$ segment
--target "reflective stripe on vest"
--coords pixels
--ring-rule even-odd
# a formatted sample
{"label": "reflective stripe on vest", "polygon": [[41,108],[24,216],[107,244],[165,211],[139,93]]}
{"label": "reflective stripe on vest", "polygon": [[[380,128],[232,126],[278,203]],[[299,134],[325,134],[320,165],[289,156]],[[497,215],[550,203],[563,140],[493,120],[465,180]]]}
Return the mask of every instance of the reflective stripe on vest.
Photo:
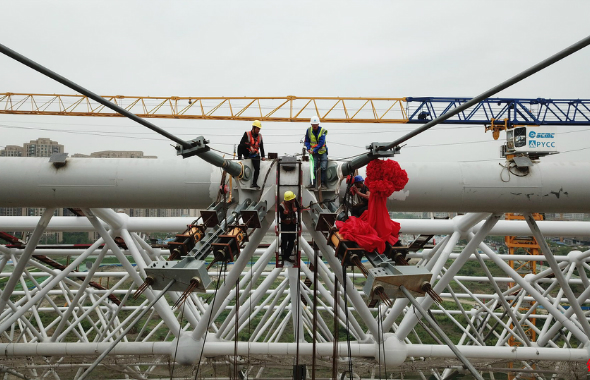
{"label": "reflective stripe on vest", "polygon": [[[310,146],[313,150],[318,144],[318,139],[327,134],[327,130],[323,128],[321,129],[318,137],[316,139],[316,137],[313,133],[313,127],[308,128],[308,133],[310,141]],[[318,150],[317,154],[322,154],[326,153],[326,145],[324,141],[324,145]]]}
{"label": "reflective stripe on vest", "polygon": [[258,154],[259,150],[259,146],[261,141],[261,137],[260,132],[257,136],[256,140],[254,139],[251,131],[248,131],[247,134],[249,141],[248,148],[250,153],[257,154]]}

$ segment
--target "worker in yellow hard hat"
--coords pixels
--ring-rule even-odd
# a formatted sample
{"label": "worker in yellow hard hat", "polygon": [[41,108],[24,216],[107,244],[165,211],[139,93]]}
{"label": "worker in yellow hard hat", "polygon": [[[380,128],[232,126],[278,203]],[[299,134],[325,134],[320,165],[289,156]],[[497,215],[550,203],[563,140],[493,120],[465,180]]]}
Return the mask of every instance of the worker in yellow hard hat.
{"label": "worker in yellow hard hat", "polygon": [[281,233],[281,256],[283,261],[295,262],[295,257],[293,254],[294,243],[298,235],[297,225],[298,227],[298,216],[300,208],[295,195],[292,191],[286,191],[284,194],[284,201],[279,204],[278,209]]}
{"label": "worker in yellow hard hat", "polygon": [[258,189],[259,187],[257,183],[260,170],[260,160],[265,158],[265,155],[262,137],[260,133],[260,130],[262,126],[260,120],[255,120],[252,124],[252,130],[245,132],[238,147],[238,159],[249,158],[252,160],[252,165],[254,169],[254,173],[251,187]]}
{"label": "worker in yellow hard hat", "polygon": [[[311,127],[306,132],[304,142],[305,147],[310,155],[313,157],[314,167],[314,174],[321,170],[321,188],[325,189],[327,184],[328,150],[326,144],[326,140],[327,130],[321,127],[319,118],[317,116],[313,116],[310,120]],[[314,177],[310,186],[315,189],[316,185],[316,181]]]}

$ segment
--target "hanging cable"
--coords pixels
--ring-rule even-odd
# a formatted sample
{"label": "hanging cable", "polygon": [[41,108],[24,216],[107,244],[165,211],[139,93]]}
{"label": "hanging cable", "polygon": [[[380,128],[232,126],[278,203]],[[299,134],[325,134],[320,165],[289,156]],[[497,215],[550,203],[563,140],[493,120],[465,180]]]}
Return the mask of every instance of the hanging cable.
{"label": "hanging cable", "polygon": [[[198,363],[197,366],[194,380],[196,380],[200,370],[201,362],[203,355],[204,347],[207,337],[213,314],[212,311],[209,316],[207,327],[204,336]],[[211,304],[211,310],[213,310],[214,304],[216,300],[216,296],[218,291],[221,278],[222,271],[225,272],[227,266],[227,262],[223,262],[220,266],[219,272],[214,293],[210,298]]]}
{"label": "hanging cable", "polygon": [[[184,312],[185,307],[185,303],[183,303],[180,311],[179,318],[179,329],[177,337],[178,337],[176,343],[174,355],[174,359],[176,357],[178,350],[179,343],[180,339],[180,335],[182,331],[182,323]],[[174,373],[176,361],[175,359],[172,363],[171,374],[170,372],[171,379],[174,378]]]}
{"label": "hanging cable", "polygon": [[346,265],[344,259],[342,262],[343,290],[344,306],[345,319],[347,346],[348,359],[349,359],[348,365],[349,379],[352,380],[352,368],[351,347],[349,325],[349,314],[347,301],[347,282]]}
{"label": "hanging cable", "polygon": [[260,193],[258,198],[257,203],[261,201],[260,200],[264,191],[265,185],[272,168],[274,165],[278,160],[279,159],[273,159],[271,164],[265,176],[262,186],[260,190]]}

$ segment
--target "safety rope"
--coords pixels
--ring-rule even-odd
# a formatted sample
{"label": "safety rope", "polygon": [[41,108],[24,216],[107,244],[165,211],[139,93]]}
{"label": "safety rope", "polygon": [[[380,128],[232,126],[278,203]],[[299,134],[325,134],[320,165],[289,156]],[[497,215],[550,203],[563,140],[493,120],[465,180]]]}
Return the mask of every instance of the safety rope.
{"label": "safety rope", "polygon": [[203,346],[202,344],[200,355],[195,374],[194,380],[196,380],[198,376],[200,368],[204,350],[204,348],[212,318],[213,314],[213,308],[216,300],[216,296],[218,291],[221,280],[221,274],[226,271],[227,266],[227,262],[223,262],[220,266],[220,268],[218,276],[214,293],[207,302],[211,301],[211,312],[208,321],[203,340]]}
{"label": "safety rope", "polygon": [[[179,316],[179,330],[178,332],[176,345],[174,354],[174,358],[176,358],[177,353],[178,351],[178,347],[180,339],[180,335],[182,331],[182,322],[184,313],[184,309],[187,302],[183,302],[181,310]],[[171,379],[174,378],[174,372],[175,368],[176,360],[174,360],[172,364],[172,369],[171,367],[170,375]],[[170,366],[170,361],[169,364]]]}
{"label": "safety rope", "polygon": [[273,159],[271,164],[269,168],[268,169],[263,182],[257,202],[257,204],[260,200],[264,191],[265,185],[272,168],[274,165],[278,160],[279,159]]}

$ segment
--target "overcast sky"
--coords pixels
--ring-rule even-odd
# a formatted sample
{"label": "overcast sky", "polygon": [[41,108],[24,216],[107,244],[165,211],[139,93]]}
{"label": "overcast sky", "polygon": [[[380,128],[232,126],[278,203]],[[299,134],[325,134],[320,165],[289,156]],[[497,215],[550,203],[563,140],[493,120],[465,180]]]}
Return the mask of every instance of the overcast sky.
{"label": "overcast sky", "polygon": [[[589,35],[590,1],[430,1],[299,1],[295,2],[243,1],[190,2],[186,1],[59,1],[13,1],[0,4],[0,43],[7,46],[100,95],[201,96],[346,96],[405,97],[414,96],[473,97]],[[164,158],[175,157],[175,151],[165,139],[130,120],[84,117],[32,116],[0,115],[0,147],[20,144],[44,136],[62,143],[69,154],[104,150],[137,150]],[[453,161],[498,160],[499,144],[479,124],[468,129],[442,125],[411,140],[398,159],[410,161]],[[590,98],[590,48],[585,49],[495,96],[499,97]],[[393,124],[326,124],[330,157],[347,157],[364,151],[364,146],[374,141],[392,141],[416,126]],[[211,140],[212,147],[230,153],[251,122],[195,121],[152,119],[155,124],[187,140],[202,134]],[[74,93],[70,89],[0,54],[0,92],[49,93]],[[262,130],[267,152],[296,153],[301,151],[300,141],[308,124],[265,122]],[[550,160],[590,160],[590,127],[561,127],[561,150],[573,151],[545,159]]]}

